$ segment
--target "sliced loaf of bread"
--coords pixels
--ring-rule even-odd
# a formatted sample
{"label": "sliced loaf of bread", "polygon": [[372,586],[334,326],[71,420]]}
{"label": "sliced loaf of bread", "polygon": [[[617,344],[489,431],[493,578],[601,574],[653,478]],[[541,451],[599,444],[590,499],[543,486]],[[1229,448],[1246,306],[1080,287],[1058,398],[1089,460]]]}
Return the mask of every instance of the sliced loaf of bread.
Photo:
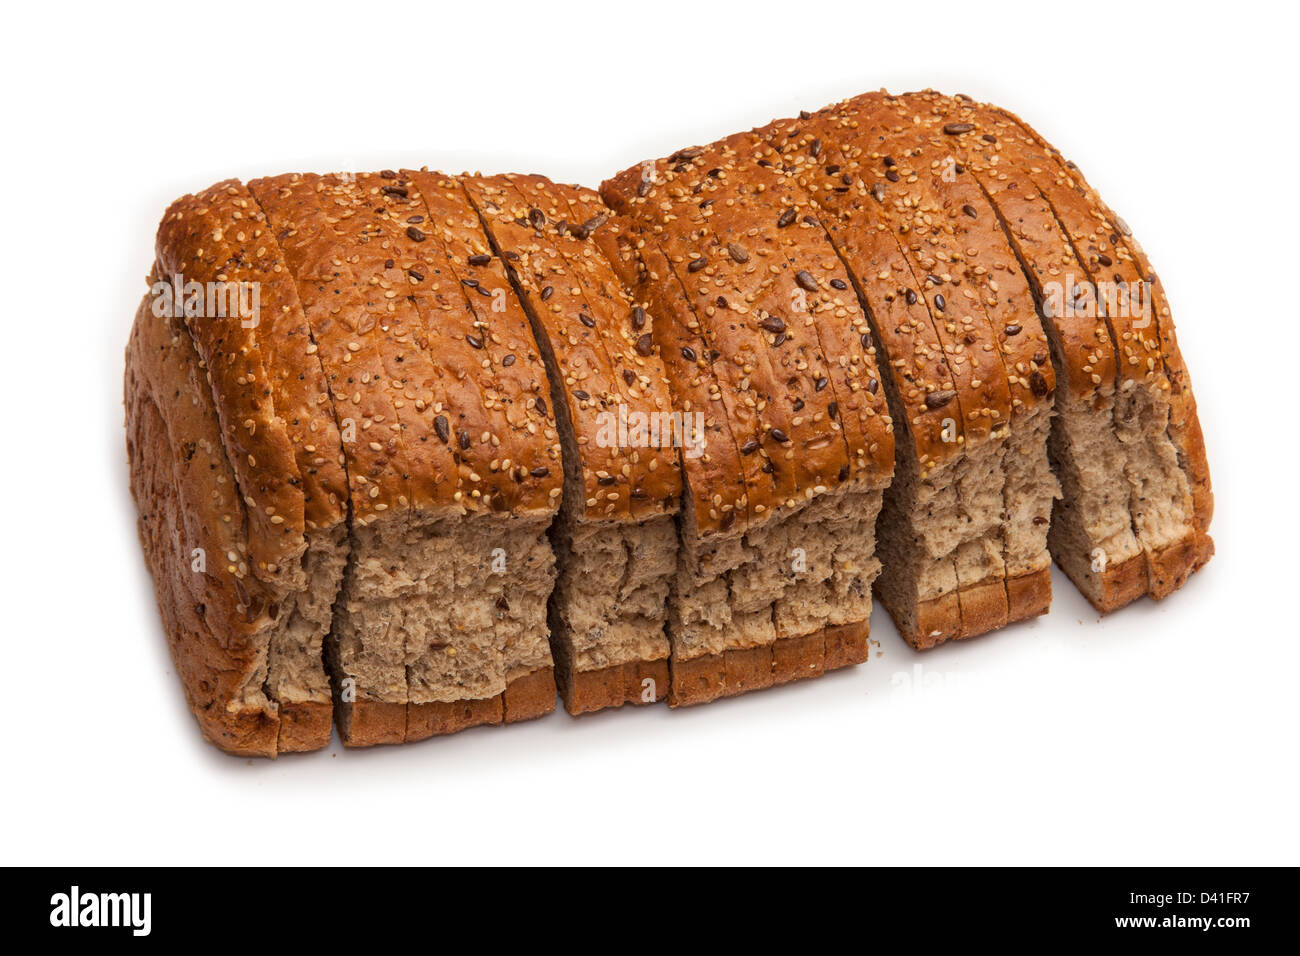
{"label": "sliced loaf of bread", "polygon": [[1165,291],[1132,233],[1075,168],[1018,117],[995,107],[931,92],[865,95],[623,170],[595,192],[534,176],[449,176],[426,169],[226,181],[172,204],[160,225],[152,270],[126,353],[127,446],[142,543],[184,692],[206,736],[231,753],[267,756],[325,746],[334,721],[349,746],[402,742],[549,713],[558,690],[571,714],[636,703],[693,704],[814,675],[866,659],[873,590],[910,644],[921,649],[1041,614],[1050,602],[1049,553],[1100,611],[1171,593],[1211,556],[1212,493],[1197,410]]}

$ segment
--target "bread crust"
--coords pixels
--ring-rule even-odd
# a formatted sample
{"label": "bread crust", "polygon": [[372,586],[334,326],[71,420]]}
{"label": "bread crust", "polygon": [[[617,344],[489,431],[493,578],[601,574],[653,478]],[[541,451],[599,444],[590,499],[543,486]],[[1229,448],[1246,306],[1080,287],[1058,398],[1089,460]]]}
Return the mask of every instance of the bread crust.
{"label": "bread crust", "polygon": [[[721,142],[737,156],[735,175],[742,187],[736,207],[749,213],[736,224],[742,226],[754,221],[778,222],[793,209],[797,221],[768,232],[784,255],[785,265],[777,274],[777,302],[792,302],[802,292],[822,356],[824,375],[814,381],[814,390],[828,391],[827,420],[837,424],[846,444],[849,472],[836,480],[864,474],[881,486],[893,469],[893,424],[878,382],[882,358],[847,271],[818,220],[820,211],[794,177],[785,172],[780,156],[762,136],[751,132],[734,135]],[[802,318],[798,309],[791,309],[796,319]]]}
{"label": "bread crust", "polygon": [[651,661],[633,661],[588,671],[574,671],[570,676],[569,685],[559,687],[566,711],[573,716],[626,705],[648,705],[664,700],[669,690],[669,661],[665,658]]}
{"label": "bread crust", "polygon": [[854,665],[867,661],[869,654],[869,622],[864,621],[823,628],[803,636],[779,638],[774,643],[746,648],[736,648],[687,660],[675,658],[670,662],[671,680],[668,701],[670,707],[690,706],[767,687],[822,675],[825,671]]}
{"label": "bread crust", "polygon": [[684,462],[684,487],[691,489],[695,506],[690,513],[701,535],[744,530],[772,509],[772,482],[763,472],[763,457],[755,454],[757,446],[742,455],[741,444],[748,445],[755,430],[750,414],[737,417],[738,400],[734,383],[724,367],[715,367],[710,357],[715,349],[695,310],[697,306],[644,214],[636,208],[656,189],[645,176],[660,177],[658,166],[648,163],[625,171],[601,184],[601,198],[622,217],[601,242],[612,262],[623,257],[608,249],[621,233],[634,249],[638,264],[635,294],[649,302],[657,318],[653,331],[671,385],[684,411],[705,410],[708,451],[699,459]]}
{"label": "bread crust", "polygon": [[[960,456],[965,443],[965,418],[959,411],[949,427],[958,386],[923,295],[888,223],[881,217],[874,198],[866,203],[858,192],[847,189],[842,177],[851,176],[836,143],[809,130],[807,121],[777,120],[755,131],[755,136],[772,145],[784,165],[821,208],[818,217],[867,310],[882,352],[876,356],[878,365],[894,371],[923,474]],[[880,384],[869,380],[865,385],[874,395]]]}
{"label": "bread crust", "polygon": [[348,255],[332,232],[317,192],[325,189],[318,175],[290,174],[251,181],[248,186],[281,246],[286,264],[297,285],[299,299],[321,363],[340,428],[354,439],[343,444],[348,482],[352,525],[366,525],[390,513],[407,516],[412,501],[411,472],[396,404],[398,391],[387,373],[378,341],[384,334],[358,293],[356,280],[347,261]]}
{"label": "bread crust", "polygon": [[1025,574],[1009,577],[1006,583],[1008,600],[1008,624],[1029,620],[1035,617],[1046,614],[1050,608],[1052,597],[1051,573],[1050,566]]}
{"label": "bread crust", "polygon": [[543,716],[555,710],[555,684],[552,668],[546,667],[513,679],[502,693],[488,698],[403,704],[369,700],[357,700],[351,703],[335,702],[335,718],[344,744],[351,748],[406,743],[454,733],[473,727],[518,722]]}
{"label": "bread crust", "polygon": [[727,416],[723,381],[714,373],[684,286],[678,282],[668,259],[638,219],[617,213],[593,238],[630,290],[655,315],[654,336],[672,393],[684,412],[703,412],[706,438],[702,457],[683,460],[683,516],[690,529],[704,541],[715,535],[742,534],[752,520],[750,501],[755,473],[741,465],[753,455],[741,455],[739,433]]}
{"label": "bread crust", "polygon": [[[628,346],[625,330],[632,328],[635,305],[622,289],[603,281],[598,273],[609,268],[602,257],[593,259],[588,230],[582,239],[573,233],[596,216],[570,224],[568,194],[573,188],[554,185],[540,177],[507,175],[487,178],[463,176],[461,184],[508,259],[517,285],[546,337],[567,386],[561,389],[582,453],[583,496],[587,520],[630,521],[657,513],[674,513],[680,493],[680,468],[673,448],[638,448],[634,456],[616,443],[602,448],[602,413],[622,405],[630,410],[672,412],[672,402],[655,346],[644,356]],[[624,379],[624,370],[635,376],[631,385]]]}
{"label": "bread crust", "polygon": [[511,680],[503,694],[503,719],[505,723],[513,723],[537,718],[555,711],[557,691],[552,667],[545,667]]}
{"label": "bread crust", "polygon": [[[878,376],[870,345],[860,341],[867,328],[840,264],[820,228],[798,223],[810,213],[802,194],[788,190],[767,154],[774,156],[761,139],[750,134],[739,134],[706,147],[694,147],[655,163],[655,183],[642,187],[642,166],[622,172],[601,186],[607,202],[639,219],[675,262],[694,315],[725,356],[746,356],[744,383],[754,392],[741,391],[739,418],[733,414],[733,433],[744,437],[741,457],[765,456],[773,478],[772,496],[751,502],[751,523],[764,520],[772,508],[802,500],[864,468],[881,478],[892,472],[892,430],[882,393],[867,391],[866,382]],[[714,360],[720,378],[736,383],[732,362]],[[845,349],[833,364],[826,359],[826,340]],[[778,212],[769,204],[768,190],[790,203]],[[805,320],[790,305],[811,298]],[[840,433],[838,443],[827,442],[827,424]],[[843,333],[856,323],[862,327],[853,339]],[[749,406],[762,410],[752,425]],[[837,292],[828,285],[833,278],[845,287]],[[851,422],[842,425],[845,411],[853,413]]]}
{"label": "bread crust", "polygon": [[[253,367],[273,389],[273,410],[293,449],[301,485],[305,531],[326,530],[346,520],[347,482],[342,462],[341,441],[322,370],[297,293],[296,284],[266,218],[248,188],[235,180],[229,180],[173,204],[159,229],[159,274],[151,278],[166,280],[168,267],[186,269],[195,279],[222,276],[226,282],[257,282],[268,300],[260,305],[256,329],[235,331],[226,342],[239,349],[253,344],[261,360],[260,369]],[[209,241],[217,231],[224,233],[222,250],[229,255],[223,263]],[[240,388],[237,398],[242,407],[248,404],[248,388]],[[211,345],[223,344],[208,328],[203,338]],[[275,461],[259,459],[259,472]],[[259,408],[254,421],[267,417],[267,410]],[[250,355],[243,355],[239,360],[253,365]],[[230,411],[232,417],[242,409],[238,406]],[[274,427],[269,442],[276,443]]]}
{"label": "bread crust", "polygon": [[[931,176],[944,202],[947,221],[967,262],[963,271],[970,283],[979,290],[994,330],[994,339],[1004,362],[1011,396],[1013,420],[1040,408],[1050,408],[1056,385],[1054,369],[1049,359],[1048,345],[1027,280],[987,199],[961,163],[955,163],[953,175]],[[957,159],[953,141],[971,134],[955,132],[943,112],[937,94],[915,94],[898,97],[868,93],[860,99],[866,108],[926,133],[929,147],[921,156]]]}
{"label": "bread crust", "polygon": [[276,705],[261,693],[261,676],[265,673],[270,604],[265,586],[226,557],[243,549],[244,505],[224,450],[218,417],[198,369],[199,360],[182,320],[154,315],[147,295],[139,307],[126,355],[125,396],[130,486],[139,511],[139,532],[172,656],[191,707],[206,738],[228,752],[244,755],[275,756],[281,724]]}
{"label": "bread crust", "polygon": [[[616,380],[629,370],[637,377],[636,386],[629,386],[628,396],[661,411],[675,410],[674,398],[663,363],[661,351],[651,335],[650,355],[642,355],[637,347],[645,328],[652,328],[657,316],[647,313],[641,326],[631,286],[620,276],[616,264],[608,260],[609,245],[603,238],[617,230],[609,210],[594,191],[582,187],[550,184],[556,196],[565,200],[583,235],[589,236],[589,244],[581,248],[581,258],[589,267],[578,274],[591,285],[586,289],[589,301],[605,300],[624,316],[624,322],[614,324],[615,333],[606,342],[613,363]],[[632,511],[635,518],[679,511],[682,488],[680,452],[670,448],[642,450],[639,463],[633,467]],[[531,183],[541,189],[547,181],[539,177],[518,177],[526,187]]]}
{"label": "bread crust", "polygon": [[281,702],[279,706],[279,725],[276,750],[280,753],[313,751],[328,745],[332,730],[332,704],[328,701],[297,701],[293,702]]}
{"label": "bread crust", "polygon": [[[292,586],[305,545],[301,475],[281,416],[276,413],[272,376],[263,358],[259,330],[262,309],[271,317],[298,304],[290,281],[265,265],[276,260],[257,253],[273,242],[263,234],[265,227],[250,215],[251,205],[238,181],[228,180],[173,202],[158,225],[156,258],[164,283],[178,277],[205,285],[201,309],[186,308],[185,322],[206,370],[228,458],[247,504],[247,540],[251,570],[257,577],[274,582],[288,578],[282,586]],[[256,284],[258,309],[246,317],[230,307],[230,293],[236,293],[241,283]],[[209,283],[225,283],[226,296],[207,297]]]}
{"label": "bread crust", "polygon": [[[762,470],[771,477],[771,496],[752,503],[750,528],[770,520],[775,513],[802,500],[803,491],[828,484],[848,464],[843,438],[833,433],[824,392],[816,393],[814,381],[825,380],[826,361],[814,330],[795,317],[781,280],[786,274],[774,227],[760,228],[761,215],[744,194],[748,170],[742,170],[734,150],[725,142],[705,148],[698,156],[675,165],[663,190],[676,199],[669,208],[677,220],[660,235],[713,347],[722,353],[711,360],[720,377],[738,383],[741,390],[732,428],[742,437],[741,455],[762,463]],[[727,239],[747,247],[743,264],[728,251]],[[710,169],[725,170],[725,178],[709,176]],[[781,331],[764,329],[766,322]]]}
{"label": "bread crust", "polygon": [[[525,311],[512,292],[503,263],[494,257],[477,215],[457,178],[426,170],[400,170],[397,183],[410,182],[427,212],[430,234],[442,243],[443,267],[449,265],[460,284],[464,297],[483,336],[475,377],[486,396],[492,439],[485,448],[483,477],[493,486],[493,509],[513,513],[552,514],[559,510],[564,469],[553,410],[549,406],[549,381]],[[501,463],[508,460],[515,464],[509,475]],[[482,254],[490,257],[485,264],[474,264]],[[465,369],[476,356],[467,355]]]}

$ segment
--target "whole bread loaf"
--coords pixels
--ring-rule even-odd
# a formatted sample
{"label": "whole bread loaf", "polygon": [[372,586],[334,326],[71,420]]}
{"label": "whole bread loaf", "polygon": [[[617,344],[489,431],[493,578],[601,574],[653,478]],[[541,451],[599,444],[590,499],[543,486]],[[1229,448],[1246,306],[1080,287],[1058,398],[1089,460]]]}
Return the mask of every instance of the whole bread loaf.
{"label": "whole bread loaf", "polygon": [[628,167],[594,191],[533,175],[453,176],[422,169],[225,181],[173,203],[160,222],[153,264],[125,354],[126,445],[143,549],[176,668],[204,736],[231,753],[266,756],[325,747],[335,726],[348,746],[396,743],[544,715],[560,696],[571,714],[630,704],[706,702],[866,661],[873,594],[914,648],[981,634],[1048,610],[1052,559],[1100,611],[1170,594],[1211,557],[1212,494],[1201,427],[1166,293],[1139,243],[1076,169],[1015,114],[956,95],[880,91]]}

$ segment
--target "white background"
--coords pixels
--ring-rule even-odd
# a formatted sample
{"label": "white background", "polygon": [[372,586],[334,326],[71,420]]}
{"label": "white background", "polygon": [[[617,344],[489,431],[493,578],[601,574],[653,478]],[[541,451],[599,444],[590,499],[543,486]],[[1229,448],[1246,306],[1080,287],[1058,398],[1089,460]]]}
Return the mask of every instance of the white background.
{"label": "white background", "polygon": [[[121,4],[8,6],[4,57],[4,411],[4,784],[0,791],[0,861],[32,863],[422,863],[479,862],[1300,863],[1298,830],[1295,440],[1297,84],[1294,6],[1107,3],[1023,5],[814,3],[598,3],[587,9],[499,0],[491,4]],[[1075,161],[1141,238],[1169,289],[1202,414],[1216,491],[1218,556],[1179,593],[1159,606],[1146,601],[1102,621],[1059,574],[1049,618],[919,656],[905,646],[879,608],[872,622],[879,653],[852,672],[679,712],[660,707],[478,730],[413,746],[252,761],[226,756],[201,740],[172,669],[136,536],[126,474],[121,399],[122,354],[162,211],[173,198],[228,176],[427,165],[447,170],[536,171],[589,185],[634,162],[877,87],[965,92],[1016,110]]]}

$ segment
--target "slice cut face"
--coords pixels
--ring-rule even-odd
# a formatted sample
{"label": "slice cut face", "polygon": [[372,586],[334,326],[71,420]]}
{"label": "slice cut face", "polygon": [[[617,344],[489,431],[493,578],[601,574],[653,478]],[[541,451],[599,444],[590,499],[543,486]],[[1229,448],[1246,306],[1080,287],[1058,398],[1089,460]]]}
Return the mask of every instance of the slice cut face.
{"label": "slice cut face", "polygon": [[[160,224],[154,280],[169,290],[204,290],[205,303],[189,302],[171,329],[191,340],[190,352],[174,344],[171,363],[154,364],[161,352],[146,363],[154,378],[194,364],[192,387],[207,391],[245,516],[242,538],[217,558],[250,597],[240,601],[250,611],[259,603],[268,609],[265,691],[279,728],[272,752],[310,750],[325,746],[330,736],[330,691],[322,660],[322,646],[347,557],[347,488],[338,429],[293,280],[286,269],[280,247],[247,187],[231,179],[173,204]],[[156,406],[165,422],[176,424],[172,399],[159,398]],[[156,326],[145,326],[139,333],[163,334]],[[172,622],[181,627],[183,614],[175,612]],[[202,621],[189,625],[203,631]]]}

